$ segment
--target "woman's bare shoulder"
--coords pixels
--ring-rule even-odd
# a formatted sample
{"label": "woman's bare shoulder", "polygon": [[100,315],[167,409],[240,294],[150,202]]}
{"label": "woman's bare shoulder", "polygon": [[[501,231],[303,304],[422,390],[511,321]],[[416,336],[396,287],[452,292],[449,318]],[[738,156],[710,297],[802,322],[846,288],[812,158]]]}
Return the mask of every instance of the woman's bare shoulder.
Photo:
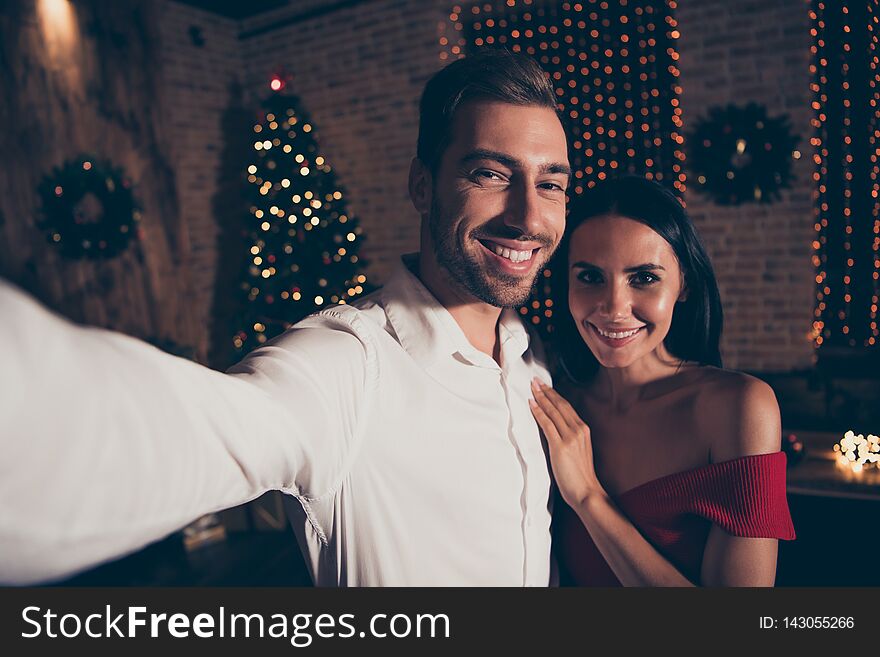
{"label": "woman's bare shoulder", "polygon": [[694,407],[696,425],[708,442],[713,463],[749,455],[779,451],[781,443],[781,424],[779,408],[774,391],[768,384],[755,377],[740,372],[715,368],[707,368],[701,383]]}

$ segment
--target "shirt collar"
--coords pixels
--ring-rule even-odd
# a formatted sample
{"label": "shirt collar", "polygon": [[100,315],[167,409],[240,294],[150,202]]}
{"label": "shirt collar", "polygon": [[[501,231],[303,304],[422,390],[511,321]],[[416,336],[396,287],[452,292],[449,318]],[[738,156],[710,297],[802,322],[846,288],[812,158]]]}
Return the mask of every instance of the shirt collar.
{"label": "shirt collar", "polygon": [[[498,367],[492,359],[475,348],[467,339],[460,327],[449,312],[431,293],[413,273],[411,268],[416,265],[418,254],[404,255],[383,289],[386,314],[402,346],[414,359],[426,368],[456,355],[475,365]],[[504,309],[501,314],[499,331],[502,353],[502,362],[521,357],[529,347],[529,334],[514,309]]]}
{"label": "shirt collar", "polygon": [[521,357],[529,347],[530,341],[530,333],[523,324],[517,312],[511,308],[506,308],[502,311],[499,323],[499,334],[501,341],[502,353],[509,357]]}

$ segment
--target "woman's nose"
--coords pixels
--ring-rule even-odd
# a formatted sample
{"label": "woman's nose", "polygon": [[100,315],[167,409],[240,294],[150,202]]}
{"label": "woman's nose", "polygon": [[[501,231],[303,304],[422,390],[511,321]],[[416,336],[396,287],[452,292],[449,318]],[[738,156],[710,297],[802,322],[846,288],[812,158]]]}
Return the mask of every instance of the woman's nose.
{"label": "woman's nose", "polygon": [[601,308],[602,314],[611,319],[627,317],[630,313],[631,301],[627,286],[611,283],[606,286]]}

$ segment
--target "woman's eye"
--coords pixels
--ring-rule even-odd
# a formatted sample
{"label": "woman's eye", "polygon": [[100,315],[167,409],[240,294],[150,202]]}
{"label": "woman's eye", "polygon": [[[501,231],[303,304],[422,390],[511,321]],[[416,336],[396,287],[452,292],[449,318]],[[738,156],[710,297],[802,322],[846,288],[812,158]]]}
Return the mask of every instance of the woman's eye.
{"label": "woman's eye", "polygon": [[659,282],[660,279],[651,272],[644,271],[642,272],[637,272],[633,277],[633,283],[637,285],[643,286],[650,285],[654,283]]}
{"label": "woman's eye", "polygon": [[582,270],[577,276],[577,279],[581,282],[585,284],[592,285],[601,283],[602,281],[601,275],[598,272],[586,270]]}

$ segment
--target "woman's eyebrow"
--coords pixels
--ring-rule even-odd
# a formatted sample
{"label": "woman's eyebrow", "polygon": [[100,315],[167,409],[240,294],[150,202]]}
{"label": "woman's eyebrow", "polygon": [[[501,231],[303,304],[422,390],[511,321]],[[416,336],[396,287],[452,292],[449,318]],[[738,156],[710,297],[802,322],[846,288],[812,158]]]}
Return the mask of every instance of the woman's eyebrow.
{"label": "woman's eyebrow", "polygon": [[630,273],[638,271],[649,270],[659,270],[666,271],[662,265],[651,263],[644,263],[631,267],[627,268],[623,271]]}
{"label": "woman's eyebrow", "polygon": [[[624,272],[629,273],[647,270],[659,270],[666,271],[665,268],[661,265],[653,263],[645,263],[626,268]],[[590,268],[600,270],[603,268],[585,261],[577,261],[571,265],[571,269],[580,268],[578,269]]]}
{"label": "woman's eyebrow", "polygon": [[591,263],[584,261],[578,261],[570,265],[572,269],[578,268],[582,269],[589,268],[601,270],[601,268]]}

